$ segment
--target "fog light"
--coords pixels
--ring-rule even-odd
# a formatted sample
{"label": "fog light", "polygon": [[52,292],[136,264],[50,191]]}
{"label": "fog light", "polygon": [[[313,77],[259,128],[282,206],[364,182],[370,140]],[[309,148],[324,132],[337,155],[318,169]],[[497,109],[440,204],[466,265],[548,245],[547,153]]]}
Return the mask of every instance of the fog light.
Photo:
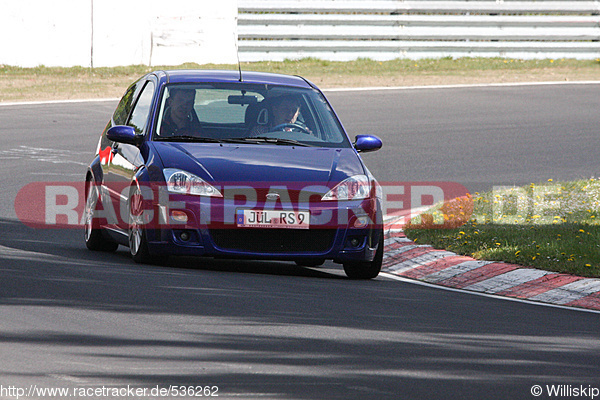
{"label": "fog light", "polygon": [[360,245],[360,241],[359,238],[351,238],[349,242],[352,247],[358,247]]}
{"label": "fog light", "polygon": [[357,228],[363,228],[367,226],[369,222],[369,217],[365,216],[360,216],[362,217],[357,217],[357,218],[354,223],[354,227]]}
{"label": "fog light", "polygon": [[190,233],[186,231],[182,231],[179,236],[180,240],[181,240],[185,242],[189,241],[191,237]]}
{"label": "fog light", "polygon": [[171,216],[172,220],[178,223],[187,223],[188,219],[188,218],[187,214],[183,211],[177,210],[172,210],[171,212]]}

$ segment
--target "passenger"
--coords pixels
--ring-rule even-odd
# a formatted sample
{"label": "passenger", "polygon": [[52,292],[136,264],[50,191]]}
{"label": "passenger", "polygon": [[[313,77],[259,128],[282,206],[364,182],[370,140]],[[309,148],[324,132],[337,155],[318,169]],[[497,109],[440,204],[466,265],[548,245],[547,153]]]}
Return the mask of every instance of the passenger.
{"label": "passenger", "polygon": [[193,89],[171,89],[169,97],[167,101],[168,103],[163,118],[160,129],[160,136],[200,136],[202,128],[194,109],[196,91]]}

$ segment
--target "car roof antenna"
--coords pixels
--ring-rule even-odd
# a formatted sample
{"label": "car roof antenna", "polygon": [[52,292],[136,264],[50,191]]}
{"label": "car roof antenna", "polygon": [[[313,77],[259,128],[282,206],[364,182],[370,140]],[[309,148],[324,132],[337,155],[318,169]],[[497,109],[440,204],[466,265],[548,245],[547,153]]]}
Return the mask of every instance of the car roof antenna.
{"label": "car roof antenna", "polygon": [[234,31],[234,39],[236,51],[237,60],[238,64],[239,76],[239,82],[243,82],[242,72],[240,60],[239,55],[238,38]]}

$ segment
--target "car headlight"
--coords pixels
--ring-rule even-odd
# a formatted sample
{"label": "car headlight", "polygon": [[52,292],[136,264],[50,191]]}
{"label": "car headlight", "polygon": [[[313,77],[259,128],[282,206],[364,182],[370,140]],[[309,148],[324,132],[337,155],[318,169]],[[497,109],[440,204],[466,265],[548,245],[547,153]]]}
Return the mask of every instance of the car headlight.
{"label": "car headlight", "polygon": [[183,170],[171,168],[165,168],[163,172],[167,185],[168,191],[172,193],[197,195],[211,197],[222,197],[221,193],[218,189],[211,185],[201,178],[193,174]]}
{"label": "car headlight", "polygon": [[365,175],[355,175],[344,180],[337,185],[321,198],[323,201],[338,200],[336,201],[347,200],[359,200],[368,198],[371,190],[370,179]]}

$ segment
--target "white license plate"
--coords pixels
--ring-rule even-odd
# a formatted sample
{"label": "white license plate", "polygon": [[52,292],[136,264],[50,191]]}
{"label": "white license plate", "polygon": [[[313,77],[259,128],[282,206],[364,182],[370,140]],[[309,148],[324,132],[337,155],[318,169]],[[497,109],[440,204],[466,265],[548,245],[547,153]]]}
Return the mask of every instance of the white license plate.
{"label": "white license plate", "polygon": [[309,229],[310,212],[308,211],[265,210],[237,210],[236,217],[236,222],[238,227],[269,228],[282,228],[305,229]]}

